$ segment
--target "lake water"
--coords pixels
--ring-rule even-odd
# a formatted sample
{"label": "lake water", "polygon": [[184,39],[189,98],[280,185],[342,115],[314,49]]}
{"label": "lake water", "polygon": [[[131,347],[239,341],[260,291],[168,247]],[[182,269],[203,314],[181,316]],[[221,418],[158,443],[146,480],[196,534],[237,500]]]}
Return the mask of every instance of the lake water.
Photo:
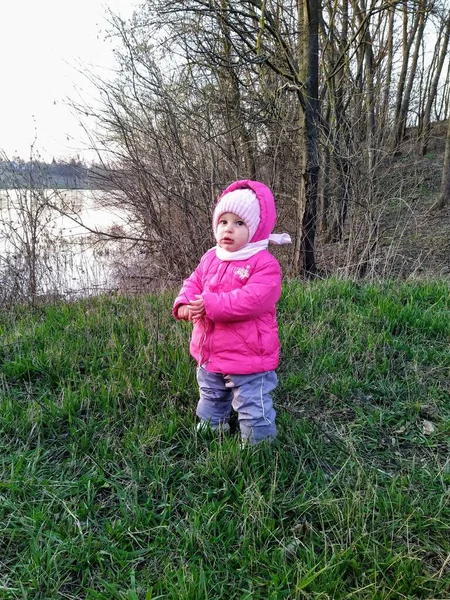
{"label": "lake water", "polygon": [[[113,208],[107,193],[93,190],[0,190],[0,285],[11,285],[18,272],[22,272],[22,278],[27,278],[29,262],[33,259],[36,266],[38,294],[55,293],[66,297],[88,295],[115,289],[117,285],[116,276],[118,259],[123,262],[131,245],[128,241],[113,241],[105,236],[93,232],[120,234],[129,232],[129,217],[126,212]],[[15,286],[20,286],[19,277]]]}

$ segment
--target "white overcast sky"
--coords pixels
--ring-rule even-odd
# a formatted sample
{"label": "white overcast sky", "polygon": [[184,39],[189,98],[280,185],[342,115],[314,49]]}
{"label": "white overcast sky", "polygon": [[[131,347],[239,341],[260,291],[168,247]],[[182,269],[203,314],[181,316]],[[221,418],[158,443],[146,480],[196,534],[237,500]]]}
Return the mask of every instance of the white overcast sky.
{"label": "white overcast sky", "polygon": [[125,18],[131,16],[132,10],[138,3],[134,0],[0,0],[0,149],[10,158],[16,154],[25,159],[29,158],[31,145],[36,137],[35,147],[44,159],[65,158],[79,154],[89,159],[93,157],[84,151],[87,144],[87,139],[67,103],[67,98],[79,99],[79,95],[94,93],[85,78],[79,71],[96,70],[103,74],[114,67],[113,52],[114,42],[105,39],[108,7]]}

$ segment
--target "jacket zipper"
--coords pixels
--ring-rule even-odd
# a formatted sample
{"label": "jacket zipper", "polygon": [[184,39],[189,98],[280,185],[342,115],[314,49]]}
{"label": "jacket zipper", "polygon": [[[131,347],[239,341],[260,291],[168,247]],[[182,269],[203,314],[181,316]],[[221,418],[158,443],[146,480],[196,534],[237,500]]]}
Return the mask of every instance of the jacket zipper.
{"label": "jacket zipper", "polygon": [[203,362],[203,348],[206,340],[208,327],[208,323],[206,319],[203,316],[201,319],[201,323],[203,327],[203,332],[199,345],[199,353],[198,366],[200,367],[204,365],[207,361]]}

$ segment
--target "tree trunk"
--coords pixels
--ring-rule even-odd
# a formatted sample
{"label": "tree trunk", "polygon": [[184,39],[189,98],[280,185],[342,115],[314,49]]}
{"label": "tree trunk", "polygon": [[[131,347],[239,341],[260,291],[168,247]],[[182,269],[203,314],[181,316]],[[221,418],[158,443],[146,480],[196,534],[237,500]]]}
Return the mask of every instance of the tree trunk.
{"label": "tree trunk", "polygon": [[446,142],[444,161],[442,177],[441,184],[440,196],[438,200],[432,208],[432,210],[441,210],[446,206],[450,204],[450,116],[449,114],[448,122]]}
{"label": "tree trunk", "polygon": [[[366,90],[366,142],[368,158],[367,169],[369,177],[373,177],[375,165],[375,102],[374,79],[374,62],[372,41],[369,28],[370,18],[366,11],[365,0],[361,0],[362,11],[356,1],[356,5],[363,29],[363,44],[365,60]],[[362,20],[365,14],[367,19],[363,25]]]}
{"label": "tree trunk", "polygon": [[394,46],[394,30],[395,8],[395,2],[391,2],[388,9],[389,13],[389,21],[387,39],[387,60],[383,99],[380,120],[380,126],[381,136],[385,137],[389,135],[388,123],[390,96],[390,91],[392,79],[393,58]]}
{"label": "tree trunk", "polygon": [[[350,197],[350,168],[348,155],[349,149],[349,133],[346,115],[346,104],[344,100],[345,91],[348,85],[348,79],[349,49],[348,45],[349,25],[349,9],[348,0],[343,0],[340,10],[342,25],[339,37],[338,48],[334,47],[333,38],[330,39],[330,60],[332,67],[332,74],[329,79],[328,86],[331,104],[334,112],[332,120],[333,124],[329,129],[328,139],[331,143],[331,151],[337,182],[334,188],[339,191],[336,195],[337,206],[328,239],[334,241],[342,241],[344,228],[347,217]],[[338,56],[336,50],[339,50]]]}
{"label": "tree trunk", "polygon": [[[322,163],[321,174],[319,184],[319,190],[318,225],[319,231],[323,234],[327,233],[328,229],[329,196],[330,186],[330,145],[325,142],[322,152]],[[324,118],[329,130],[330,112],[330,106],[328,106]]]}
{"label": "tree trunk", "polygon": [[416,41],[411,63],[409,70],[408,80],[399,109],[395,125],[395,148],[397,150],[404,137],[406,126],[407,116],[409,109],[411,94],[414,82],[424,30],[426,22],[426,0],[420,0],[418,7],[417,27],[415,27],[416,33]]}
{"label": "tree trunk", "polygon": [[408,35],[408,10],[407,1],[403,0],[403,5],[402,51],[402,65],[397,89],[394,113],[394,130],[395,134],[394,141],[394,151],[397,151],[397,131],[402,128],[400,124],[401,116],[401,111],[405,85],[408,69],[409,57],[411,48],[419,23],[419,13],[416,13],[413,24]]}
{"label": "tree trunk", "polygon": [[[306,146],[305,142],[306,136],[305,132],[306,126],[306,110],[302,103],[301,92],[296,93],[299,101],[298,106],[298,164],[300,176],[297,191],[296,218],[296,234],[294,242],[294,250],[293,265],[295,274],[300,274],[302,267],[302,248],[303,230],[302,223],[306,200],[303,174],[306,172]],[[298,45],[297,47],[299,71],[299,78],[306,82],[307,74],[306,58],[307,48],[307,41],[309,32],[306,5],[306,0],[297,0],[298,30]]]}
{"label": "tree trunk", "polygon": [[440,47],[439,59],[436,67],[430,89],[428,93],[423,118],[423,127],[421,145],[418,153],[423,157],[427,152],[427,148],[429,140],[430,134],[431,110],[436,97],[437,89],[443,66],[447,53],[450,35],[450,17],[449,17],[445,26],[445,31],[444,38]]}
{"label": "tree trunk", "polygon": [[440,96],[440,100],[438,107],[436,101],[434,114],[435,120],[439,121],[446,118],[444,116],[449,114],[450,94],[450,63],[447,67],[447,72],[444,85],[443,86],[443,90]]}
{"label": "tree trunk", "polygon": [[300,50],[301,57],[306,65],[306,88],[304,113],[300,119],[300,142],[301,146],[300,157],[301,176],[298,203],[298,225],[300,229],[297,236],[294,258],[294,267],[297,272],[302,272],[307,278],[315,276],[317,269],[315,259],[315,239],[317,215],[317,205],[319,174],[319,150],[318,141],[319,99],[318,95],[319,85],[319,0],[299,0],[298,8],[299,14],[299,32],[306,55]]}

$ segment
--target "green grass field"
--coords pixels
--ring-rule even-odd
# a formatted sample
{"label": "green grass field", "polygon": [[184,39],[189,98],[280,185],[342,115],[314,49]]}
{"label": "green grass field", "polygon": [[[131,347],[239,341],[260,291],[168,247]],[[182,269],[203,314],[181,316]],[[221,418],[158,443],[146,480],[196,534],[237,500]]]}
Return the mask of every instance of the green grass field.
{"label": "green grass field", "polygon": [[188,354],[189,324],[173,321],[170,311],[172,296],[95,298],[71,304],[4,310],[0,316],[0,599],[114,599],[269,600],[307,598],[322,599],[450,599],[450,293],[445,283],[360,284],[331,281],[308,284],[287,282],[279,308],[282,357],[275,400],[278,413],[279,436],[274,444],[240,450],[238,434],[220,438],[195,432],[196,383],[194,365]]}

